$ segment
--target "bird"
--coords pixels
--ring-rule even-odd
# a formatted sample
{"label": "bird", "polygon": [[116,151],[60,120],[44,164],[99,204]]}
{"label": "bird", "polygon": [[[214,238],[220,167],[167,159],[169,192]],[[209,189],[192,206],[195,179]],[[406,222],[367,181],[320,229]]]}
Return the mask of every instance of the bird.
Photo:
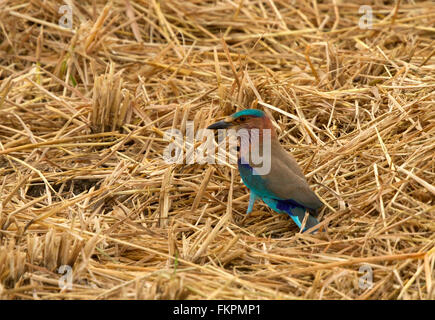
{"label": "bird", "polygon": [[[302,232],[312,228],[319,224],[316,218],[323,204],[318,197],[311,189],[301,169],[295,159],[281,145],[278,139],[271,120],[264,111],[257,109],[247,109],[237,112],[207,127],[212,130],[225,129],[233,129],[237,132],[245,132],[239,136],[239,142],[243,142],[245,137],[248,147],[239,146],[237,158],[238,170],[244,184],[250,191],[249,205],[246,212],[248,215],[252,212],[255,201],[260,199],[275,212],[283,214],[288,214],[301,230],[305,216],[305,212],[309,213]],[[253,162],[251,158],[253,153],[270,149],[270,159],[269,172],[259,173],[258,162]],[[258,128],[258,139],[254,139],[254,130]]]}

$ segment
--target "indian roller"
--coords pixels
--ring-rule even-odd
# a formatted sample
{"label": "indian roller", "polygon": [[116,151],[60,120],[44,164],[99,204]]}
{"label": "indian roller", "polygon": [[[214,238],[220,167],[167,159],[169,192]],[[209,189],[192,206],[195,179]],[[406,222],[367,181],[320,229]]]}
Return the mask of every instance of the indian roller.
{"label": "indian roller", "polygon": [[[246,109],[235,113],[223,120],[210,125],[207,129],[234,129],[238,136],[240,144],[237,158],[239,172],[243,182],[250,191],[250,198],[246,214],[251,213],[256,199],[262,199],[274,212],[288,214],[297,225],[301,229],[306,211],[309,213],[305,225],[304,231],[313,227],[319,223],[316,217],[323,204],[309,186],[303,173],[295,159],[283,149],[279,142],[271,121],[263,111],[256,109]],[[253,161],[252,156],[254,152],[260,153],[263,149],[263,161],[270,161],[268,171],[258,169],[258,162]],[[270,150],[270,160],[267,157],[267,150]],[[243,141],[246,142],[247,147],[243,148]],[[258,137],[255,138],[255,131]]]}

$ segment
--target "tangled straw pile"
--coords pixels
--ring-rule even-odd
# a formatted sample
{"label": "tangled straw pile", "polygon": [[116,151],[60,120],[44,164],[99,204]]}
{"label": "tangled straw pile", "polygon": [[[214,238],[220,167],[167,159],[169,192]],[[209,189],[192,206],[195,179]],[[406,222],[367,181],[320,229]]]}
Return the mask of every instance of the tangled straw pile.
{"label": "tangled straw pile", "polygon": [[[72,1],[72,30],[61,26],[63,1],[51,0],[7,0],[0,3],[0,298],[11,299],[435,299],[435,120],[434,96],[435,80],[435,8],[431,1],[374,1],[372,29],[360,29],[360,6],[368,1],[273,0],[165,1],[152,0]],[[302,234],[288,217],[274,213],[259,201],[250,217],[245,217],[248,193],[233,165],[167,164],[162,155],[169,143],[163,133],[173,128],[185,131],[187,121],[194,121],[195,130],[206,127],[218,118],[246,107],[261,108],[275,119],[281,143],[299,161],[313,188],[326,205],[320,216],[326,231],[316,235]],[[358,282],[369,278],[372,271],[373,286]]]}

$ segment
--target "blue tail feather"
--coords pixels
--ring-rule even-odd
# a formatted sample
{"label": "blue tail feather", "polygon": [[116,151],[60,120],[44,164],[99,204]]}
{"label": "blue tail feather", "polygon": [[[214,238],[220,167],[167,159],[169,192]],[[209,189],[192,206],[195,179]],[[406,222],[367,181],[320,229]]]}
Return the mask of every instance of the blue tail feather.
{"label": "blue tail feather", "polygon": [[[285,213],[289,215],[292,219],[298,226],[300,228],[302,227],[302,223],[304,219],[306,211],[305,207],[301,206],[296,202],[290,199],[288,200],[280,200],[269,198],[263,197],[262,199],[270,208],[279,213]],[[313,227],[319,223],[317,219],[313,216],[309,215],[304,228],[303,232]]]}
{"label": "blue tail feather", "polygon": [[[279,213],[288,214],[297,225],[301,229],[304,218],[305,218],[306,208],[295,201],[290,199],[286,200],[280,200],[260,195],[251,190],[250,191],[250,195],[248,208],[246,213],[249,214],[252,212],[253,206],[255,202],[258,198],[262,199],[271,209]],[[315,226],[319,223],[317,219],[309,214],[303,232]]]}

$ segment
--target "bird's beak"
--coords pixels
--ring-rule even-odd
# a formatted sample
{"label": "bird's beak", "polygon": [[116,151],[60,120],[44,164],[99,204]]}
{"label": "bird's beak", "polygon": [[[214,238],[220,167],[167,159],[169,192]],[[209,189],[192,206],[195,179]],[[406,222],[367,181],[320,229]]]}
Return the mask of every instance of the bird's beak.
{"label": "bird's beak", "polygon": [[232,126],[232,124],[233,123],[222,120],[222,121],[217,122],[207,127],[207,129],[211,129],[213,130],[220,129],[224,129],[228,128]]}

